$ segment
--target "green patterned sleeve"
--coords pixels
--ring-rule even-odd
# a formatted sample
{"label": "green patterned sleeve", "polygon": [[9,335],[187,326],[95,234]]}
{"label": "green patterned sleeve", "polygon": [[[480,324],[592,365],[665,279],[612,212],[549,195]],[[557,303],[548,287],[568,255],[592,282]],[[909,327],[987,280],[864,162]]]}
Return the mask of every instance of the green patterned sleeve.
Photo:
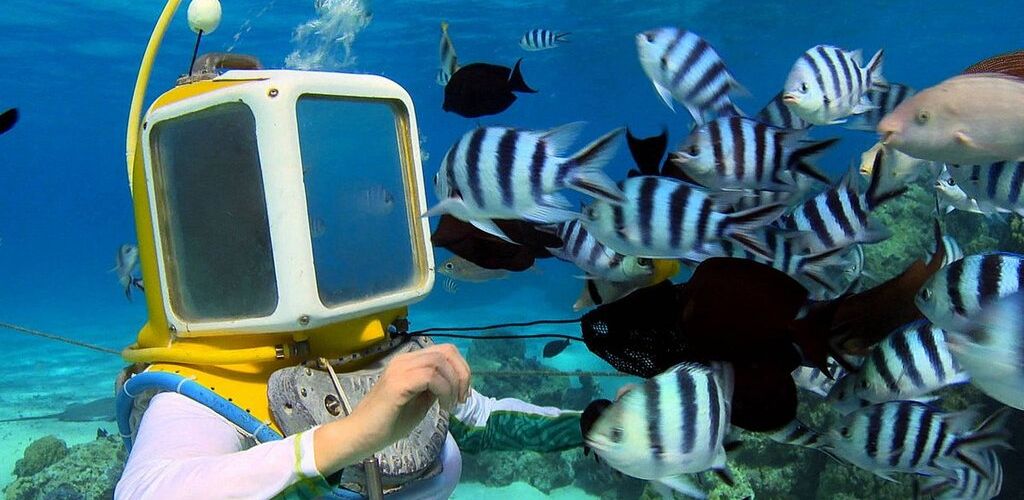
{"label": "green patterned sleeve", "polygon": [[474,392],[469,401],[454,410],[450,420],[450,431],[464,453],[474,453],[485,450],[528,450],[540,452],[557,452],[581,446],[580,412],[563,410],[551,407],[540,407],[514,399],[495,400]]}

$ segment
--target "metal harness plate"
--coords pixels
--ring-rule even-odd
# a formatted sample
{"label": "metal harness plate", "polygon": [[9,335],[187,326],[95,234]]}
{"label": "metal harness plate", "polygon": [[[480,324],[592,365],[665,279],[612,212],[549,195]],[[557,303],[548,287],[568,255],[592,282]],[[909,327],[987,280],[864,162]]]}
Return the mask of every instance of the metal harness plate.
{"label": "metal harness plate", "polygon": [[[345,371],[347,364],[336,364],[337,360],[330,360],[343,393],[339,396],[331,375],[327,370],[303,365],[276,370],[271,376],[268,385],[268,396],[272,415],[285,435],[292,435],[321,424],[344,418],[352,408],[345,408],[346,401],[353,409],[379,379],[384,369],[395,355],[425,348],[432,342],[425,338],[416,338],[400,342],[384,356],[357,370]],[[410,435],[375,454],[379,463],[384,491],[393,491],[409,481],[435,476],[441,472],[440,454],[448,432],[448,414],[435,403]],[[357,492],[364,492],[365,476],[364,469],[357,464],[344,469],[341,474],[340,485]]]}

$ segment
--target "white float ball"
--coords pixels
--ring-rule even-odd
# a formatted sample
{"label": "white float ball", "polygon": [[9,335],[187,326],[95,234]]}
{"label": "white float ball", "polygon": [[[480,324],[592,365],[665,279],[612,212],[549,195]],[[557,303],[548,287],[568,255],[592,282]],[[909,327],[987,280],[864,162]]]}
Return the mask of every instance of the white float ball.
{"label": "white float ball", "polygon": [[201,30],[205,34],[211,34],[218,26],[221,19],[221,6],[219,0],[192,0],[189,5],[187,13],[188,21],[190,28],[197,33]]}

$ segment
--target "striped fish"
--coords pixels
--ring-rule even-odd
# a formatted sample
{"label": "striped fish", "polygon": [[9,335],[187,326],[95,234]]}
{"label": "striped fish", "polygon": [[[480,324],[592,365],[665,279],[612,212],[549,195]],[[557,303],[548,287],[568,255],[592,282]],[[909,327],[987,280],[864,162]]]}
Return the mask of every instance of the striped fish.
{"label": "striped fish", "polygon": [[908,188],[904,185],[896,185],[886,186],[881,180],[886,172],[882,164],[883,153],[876,154],[876,166],[873,170],[869,185],[865,193],[859,194],[855,188],[854,183],[858,176],[857,172],[852,170],[844,177],[840,185],[825,191],[799,206],[795,210],[780,221],[782,227],[791,230],[811,232],[816,237],[812,239],[811,251],[820,251],[845,247],[858,243],[872,243],[887,239],[891,234],[889,230],[871,216],[871,212],[882,204],[904,193]]}
{"label": "striped fish", "polygon": [[997,455],[994,451],[988,450],[980,456],[978,463],[984,470],[986,474],[980,473],[969,467],[961,467],[956,470],[955,478],[937,477],[931,478],[923,484],[919,492],[921,496],[931,498],[935,500],[988,500],[996,497],[1000,494],[1003,478],[1003,470]]}
{"label": "striped fish", "polygon": [[784,427],[770,434],[769,438],[777,443],[810,448],[818,448],[821,435],[817,432],[807,426],[798,419],[795,419]]}
{"label": "striped fish", "polygon": [[616,282],[599,279],[586,279],[583,285],[581,293],[577,300],[573,305],[573,311],[579,311],[594,306],[610,303],[620,299],[645,285],[632,282]]}
{"label": "striped fish", "polygon": [[804,130],[810,128],[812,124],[804,120],[795,114],[789,107],[784,104],[783,99],[784,91],[780,91],[754,118],[763,123],[774,127],[797,130]]}
{"label": "striped fish", "polygon": [[888,182],[905,183],[915,182],[919,179],[925,179],[930,182],[938,177],[943,167],[941,163],[914,158],[896,149],[886,146],[882,142],[878,142],[861,155],[860,173],[865,177],[870,177],[874,167],[874,160],[879,151],[884,149],[884,164],[890,176],[887,180]]}
{"label": "striped fish", "polygon": [[876,53],[866,66],[862,66],[862,58],[860,50],[848,52],[834,46],[818,45],[806,51],[791,69],[784,87],[783,101],[797,116],[814,125],[838,124],[844,123],[847,116],[866,112],[874,108],[867,95],[870,88],[883,89],[888,85],[881,74],[882,69],[883,51]]}
{"label": "striped fish", "polygon": [[529,51],[538,51],[555,48],[561,43],[569,42],[568,38],[571,34],[567,32],[557,32],[545,29],[532,29],[523,34],[520,40],[519,44],[522,49]]}
{"label": "striped fish", "polygon": [[974,326],[972,322],[983,308],[992,304],[997,300],[1020,291],[1024,282],[1024,256],[999,252],[967,256],[939,270],[924,285],[916,297],[918,308],[932,323],[948,332],[966,333]]}
{"label": "striped fish", "polygon": [[1024,189],[1024,161],[1019,162],[1005,161],[991,164],[966,166],[956,165],[947,165],[950,174],[957,181],[967,197],[972,198],[977,202],[979,209],[986,213],[997,212],[1010,212],[1024,216],[1024,197],[1022,193]]}
{"label": "striped fish", "polygon": [[[795,190],[780,191],[760,190],[743,190],[741,196],[732,205],[734,211],[740,211],[770,204],[785,204],[789,206],[799,205],[805,201],[813,194],[818,194],[813,190],[819,183],[814,179],[799,172],[791,172],[795,182]],[[684,179],[682,180],[697,184],[691,179]]]}
{"label": "striped fish", "polygon": [[587,277],[616,282],[646,282],[654,272],[650,259],[633,257],[617,253],[601,243],[589,233],[580,221],[572,220],[559,224],[556,228],[556,235],[563,241],[563,247],[549,249],[552,255],[558,258],[574,264],[586,273]]}
{"label": "striped fish", "polygon": [[851,118],[843,126],[848,129],[875,132],[877,126],[883,117],[894,109],[907,98],[916,93],[911,87],[897,83],[889,83],[887,88],[869,88],[866,93],[866,97],[872,108]]}
{"label": "striped fish", "polygon": [[[1024,410],[1024,293],[1016,292],[985,305],[972,319],[969,328],[949,332],[949,346],[957,360],[971,375],[973,384],[992,398],[1012,407]],[[1008,284],[1006,288],[1013,288],[1016,284]]]}
{"label": "striped fish", "polygon": [[828,399],[833,408],[845,414],[865,406],[889,401],[918,399],[945,387],[968,382],[969,377],[954,359],[947,346],[945,332],[924,320],[906,324],[890,334],[875,346],[858,371],[845,377],[833,387]]}
{"label": "striped fish", "polygon": [[992,210],[987,211],[982,208],[976,199],[970,198],[950,172],[949,169],[944,166],[934,184],[938,204],[941,211],[948,214],[954,210],[958,210],[966,212],[982,214],[988,216],[996,215]]}
{"label": "striped fish", "polygon": [[738,113],[729,96],[731,92],[744,91],[729,72],[721,58],[708,42],[693,32],[673,27],[664,27],[636,34],[636,42],[641,66],[666,105],[673,109],[673,99],[684,105],[698,125],[716,117]]}
{"label": "striped fish", "polygon": [[650,258],[686,258],[694,252],[712,248],[713,244],[725,238],[730,238],[746,244],[752,244],[763,254],[767,252],[757,244],[756,231],[777,218],[786,209],[785,205],[770,205],[741,212],[725,213],[707,192],[675,179],[652,176],[638,176],[627,179],[621,185],[626,201],[618,205],[599,198],[584,209],[582,220],[586,229],[600,241],[615,251],[627,255]]}
{"label": "striped fish", "polygon": [[449,149],[434,180],[436,194],[440,202],[427,212],[427,216],[448,213],[486,232],[509,241],[508,237],[493,223],[491,219],[522,219],[539,224],[552,224],[574,219],[579,215],[570,209],[571,204],[558,190],[568,188],[605,200],[611,204],[623,201],[623,193],[600,169],[614,156],[616,140],[622,129],[610,131],[567,159],[561,156],[578,135],[584,125],[580,121],[545,131],[535,131],[498,127],[478,128],[467,133]]}
{"label": "striped fish", "polygon": [[[944,235],[941,240],[941,243],[944,250],[944,256],[941,268],[945,267],[954,262],[963,258],[964,254],[962,249],[956,240],[952,236]],[[935,241],[926,255],[925,262],[929,262],[937,250]]]}
{"label": "striped fish", "polygon": [[832,379],[827,375],[817,368],[802,366],[798,367],[792,372],[792,376],[797,387],[813,393],[823,398],[827,397],[834,384],[845,375],[845,371],[834,359],[828,358],[828,366],[832,374]]}
{"label": "striped fish", "polygon": [[754,241],[755,243],[736,244],[724,239],[721,243],[724,255],[751,260],[770,266],[794,278],[809,290],[823,286],[835,288],[839,286],[834,284],[834,266],[829,262],[844,249],[832,249],[812,254],[806,252],[807,242],[811,235],[807,233],[790,233],[768,228],[758,234]]}
{"label": "striped fish", "polygon": [[827,433],[825,447],[837,456],[882,478],[892,480],[887,473],[898,472],[954,477],[957,469],[965,465],[984,474],[984,468],[974,457],[977,453],[999,446],[1006,446],[1007,433],[1003,427],[1010,414],[1008,408],[1002,408],[974,429],[969,428],[978,416],[971,410],[954,413],[947,413],[927,404],[914,401],[893,401],[865,407],[848,415]]}
{"label": "striped fish", "polygon": [[812,280],[799,280],[810,292],[809,299],[818,301],[833,300],[847,293],[856,291],[862,283],[864,265],[865,259],[863,245],[857,244],[847,247],[845,252],[834,255],[820,262],[819,267],[822,271],[812,276]]}
{"label": "striped fish", "polygon": [[456,52],[448,33],[448,22],[441,22],[441,34],[439,47],[440,65],[436,80],[439,85],[446,86],[451,77],[459,68]]}
{"label": "striped fish", "polygon": [[795,191],[798,187],[792,173],[800,172],[826,184],[832,183],[830,179],[809,163],[810,159],[824,151],[839,140],[834,138],[816,142],[803,141],[804,133],[769,126],[752,119],[738,116],[719,118],[695,129],[677,151],[670,154],[670,162],[688,177],[705,187],[718,190],[726,189],[733,190],[739,189]]}
{"label": "striped fish", "polygon": [[795,419],[784,427],[768,435],[771,440],[781,444],[806,448],[817,450],[839,461],[824,445],[823,436],[817,431],[809,427],[798,419]]}
{"label": "striped fish", "polygon": [[729,429],[732,382],[731,368],[726,365],[717,365],[711,368],[699,364],[682,363],[646,381],[644,385],[628,392],[604,411],[584,438],[586,443],[606,464],[627,475],[664,484],[693,496],[695,488],[678,487],[686,483],[681,475],[712,470],[728,475],[724,439]]}

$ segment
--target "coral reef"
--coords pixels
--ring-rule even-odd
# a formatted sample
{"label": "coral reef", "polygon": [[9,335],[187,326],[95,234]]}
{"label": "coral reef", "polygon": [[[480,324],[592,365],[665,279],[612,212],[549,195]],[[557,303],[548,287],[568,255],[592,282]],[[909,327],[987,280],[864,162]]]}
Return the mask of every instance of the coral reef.
{"label": "coral reef", "polygon": [[53,435],[49,435],[38,439],[30,444],[24,452],[23,457],[16,462],[13,474],[18,477],[27,477],[35,474],[66,457],[68,453],[67,443]]}
{"label": "coral reef", "polygon": [[[40,498],[57,499],[112,499],[114,488],[122,472],[125,458],[125,454],[122,439],[112,436],[98,438],[91,442],[74,446],[69,449],[65,447],[63,456],[31,474],[24,475],[16,473],[19,477],[4,489],[4,495],[6,500],[24,500]],[[63,442],[52,436],[47,436],[31,444],[26,451],[24,460],[39,456],[40,450],[48,450],[49,456],[53,457],[52,450],[58,449],[54,441],[63,446]]]}

